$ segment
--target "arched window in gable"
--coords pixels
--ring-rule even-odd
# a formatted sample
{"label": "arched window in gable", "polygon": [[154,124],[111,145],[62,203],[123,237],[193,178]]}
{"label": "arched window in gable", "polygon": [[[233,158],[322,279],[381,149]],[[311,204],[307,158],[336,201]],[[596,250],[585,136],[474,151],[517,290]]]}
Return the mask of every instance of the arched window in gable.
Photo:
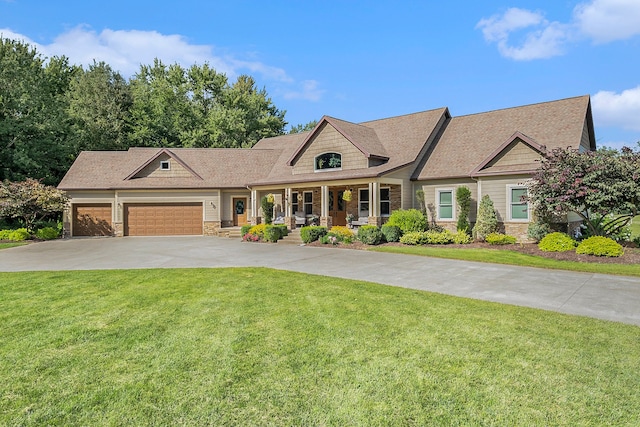
{"label": "arched window in gable", "polygon": [[314,163],[314,167],[315,171],[328,170],[332,170],[341,169],[342,163],[342,157],[340,153],[331,152],[325,153],[316,156]]}

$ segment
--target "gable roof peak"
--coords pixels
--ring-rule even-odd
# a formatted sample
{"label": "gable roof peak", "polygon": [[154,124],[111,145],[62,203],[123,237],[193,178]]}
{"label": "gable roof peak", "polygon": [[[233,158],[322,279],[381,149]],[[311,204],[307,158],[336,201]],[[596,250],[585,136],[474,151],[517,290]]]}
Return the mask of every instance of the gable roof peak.
{"label": "gable roof peak", "polygon": [[136,175],[146,167],[163,155],[166,155],[173,159],[195,177],[201,180],[204,179],[189,166],[178,156],[168,148],[161,148],[152,156],[148,160],[142,164],[130,174],[124,178],[124,182],[130,180],[136,177]]}

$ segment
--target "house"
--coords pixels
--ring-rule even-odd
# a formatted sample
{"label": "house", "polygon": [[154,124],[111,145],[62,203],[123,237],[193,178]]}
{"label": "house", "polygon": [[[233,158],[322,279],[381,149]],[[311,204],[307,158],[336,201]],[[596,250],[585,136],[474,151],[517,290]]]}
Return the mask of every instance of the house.
{"label": "house", "polygon": [[[525,181],[537,167],[542,154],[557,147],[595,150],[595,141],[589,95],[572,98],[452,118],[447,107],[417,113],[356,124],[325,115],[310,132],[265,138],[249,149],[132,148],[127,151],[101,152],[82,152],[58,186],[70,196],[70,205],[64,219],[65,233],[70,236],[99,235],[131,236],[140,235],[215,235],[223,228],[261,222],[260,199],[269,193],[275,196],[275,209],[289,227],[296,227],[296,216],[318,217],[321,226],[344,225],[348,213],[364,222],[381,225],[393,210],[417,207],[416,191],[422,189],[432,218],[446,228],[455,228],[456,216],[455,189],[462,184],[470,188],[474,202],[469,221],[474,222],[477,203],[487,193],[493,201],[503,229],[509,234],[524,236],[531,217],[530,209],[520,198],[526,191]],[[351,201],[343,200],[345,190],[351,190]]]}

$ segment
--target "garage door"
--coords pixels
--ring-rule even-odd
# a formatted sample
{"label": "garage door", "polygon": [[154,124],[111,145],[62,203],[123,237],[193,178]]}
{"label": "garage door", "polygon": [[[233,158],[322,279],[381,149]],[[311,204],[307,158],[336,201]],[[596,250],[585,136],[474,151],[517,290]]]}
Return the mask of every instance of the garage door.
{"label": "garage door", "polygon": [[112,213],[111,204],[73,204],[73,219],[72,232],[73,236],[112,236]]}
{"label": "garage door", "polygon": [[125,204],[124,211],[124,234],[128,236],[180,235],[203,235],[202,203],[177,203],[175,204]]}

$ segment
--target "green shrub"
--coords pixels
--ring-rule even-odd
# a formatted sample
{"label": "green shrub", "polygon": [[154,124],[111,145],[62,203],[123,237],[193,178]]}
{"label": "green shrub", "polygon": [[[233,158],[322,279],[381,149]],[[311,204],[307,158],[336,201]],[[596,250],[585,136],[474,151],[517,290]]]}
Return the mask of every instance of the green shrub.
{"label": "green shrub", "polygon": [[453,233],[453,243],[458,244],[470,244],[473,240],[471,236],[469,235],[467,231],[463,230],[460,230],[455,233]]}
{"label": "green shrub", "polygon": [[362,243],[369,245],[377,245],[381,243],[384,237],[380,228],[374,225],[365,225],[358,228],[358,232],[357,237]]}
{"label": "green shrub", "polygon": [[538,247],[540,250],[548,252],[558,252],[571,251],[575,249],[577,244],[575,240],[568,235],[564,233],[556,232],[548,234],[539,242]]}
{"label": "green shrub", "polygon": [[500,233],[491,233],[485,236],[485,241],[492,245],[501,245],[512,244],[516,243],[517,239],[513,236],[508,235]]}
{"label": "green shrub", "polygon": [[613,239],[601,236],[594,236],[586,239],[581,242],[576,249],[576,254],[585,254],[598,256],[617,257],[623,255],[624,251],[622,246],[613,240]]}
{"label": "green shrub", "polygon": [[449,230],[445,230],[441,231],[430,230],[425,233],[426,234],[427,244],[449,244],[453,242],[453,238],[454,234]]}
{"label": "green shrub", "polygon": [[402,235],[400,239],[401,243],[409,245],[420,245],[427,244],[429,239],[426,231],[422,231],[420,232],[410,232]]}
{"label": "green shrub", "polygon": [[253,226],[250,224],[246,224],[248,225],[243,225],[241,228],[241,235],[244,236],[248,233]]}
{"label": "green shrub", "polygon": [[55,228],[51,227],[45,227],[36,231],[36,236],[38,239],[45,240],[50,240],[57,239],[60,235],[59,231]]}
{"label": "green shrub", "polygon": [[320,238],[320,242],[323,244],[329,244],[336,245],[341,241],[339,236],[336,235],[330,232],[329,233],[325,235]]}
{"label": "green shrub", "polygon": [[304,243],[310,243],[319,240],[323,236],[327,234],[327,228],[322,226],[306,226],[301,228],[300,232],[301,238]]}
{"label": "green shrub", "polygon": [[281,238],[284,237],[288,236],[289,232],[288,227],[284,224],[279,224],[277,225],[273,225],[273,227],[275,227],[279,229]]}
{"label": "green shrub", "polygon": [[266,224],[272,224],[274,202],[272,193],[268,195],[261,198],[261,204],[264,222]]}
{"label": "green shrub", "polygon": [[274,243],[278,241],[282,236],[281,235],[281,230],[276,226],[271,225],[267,225],[264,230],[264,240],[270,242]]}
{"label": "green shrub", "polygon": [[532,222],[528,225],[527,232],[527,236],[531,239],[539,242],[547,235],[552,231],[550,226],[548,222],[540,220],[535,220],[537,221]]}
{"label": "green shrub", "polygon": [[484,195],[481,200],[477,216],[477,220],[473,229],[474,237],[479,240],[486,240],[486,236],[492,233],[497,233],[498,229],[498,220],[493,203],[489,195]]}
{"label": "green shrub", "polygon": [[18,228],[20,229],[13,230],[9,235],[9,240],[16,241],[23,241],[31,237],[30,233],[28,232],[26,228]]}
{"label": "green shrub", "polygon": [[0,230],[0,240],[9,240],[9,235],[14,231],[9,229],[3,229],[5,230]]}
{"label": "green shrub", "polygon": [[385,224],[381,227],[381,231],[384,237],[387,242],[398,242],[402,236],[402,232],[399,226],[393,225]]}
{"label": "green shrub", "polygon": [[331,235],[337,238],[339,242],[352,243],[355,236],[353,231],[347,227],[343,226],[333,226],[329,231],[328,235]]}
{"label": "green shrub", "polygon": [[408,232],[423,231],[427,228],[427,221],[423,213],[416,209],[403,210],[402,208],[397,210],[393,211],[385,225],[393,225],[399,227],[403,234]]}

